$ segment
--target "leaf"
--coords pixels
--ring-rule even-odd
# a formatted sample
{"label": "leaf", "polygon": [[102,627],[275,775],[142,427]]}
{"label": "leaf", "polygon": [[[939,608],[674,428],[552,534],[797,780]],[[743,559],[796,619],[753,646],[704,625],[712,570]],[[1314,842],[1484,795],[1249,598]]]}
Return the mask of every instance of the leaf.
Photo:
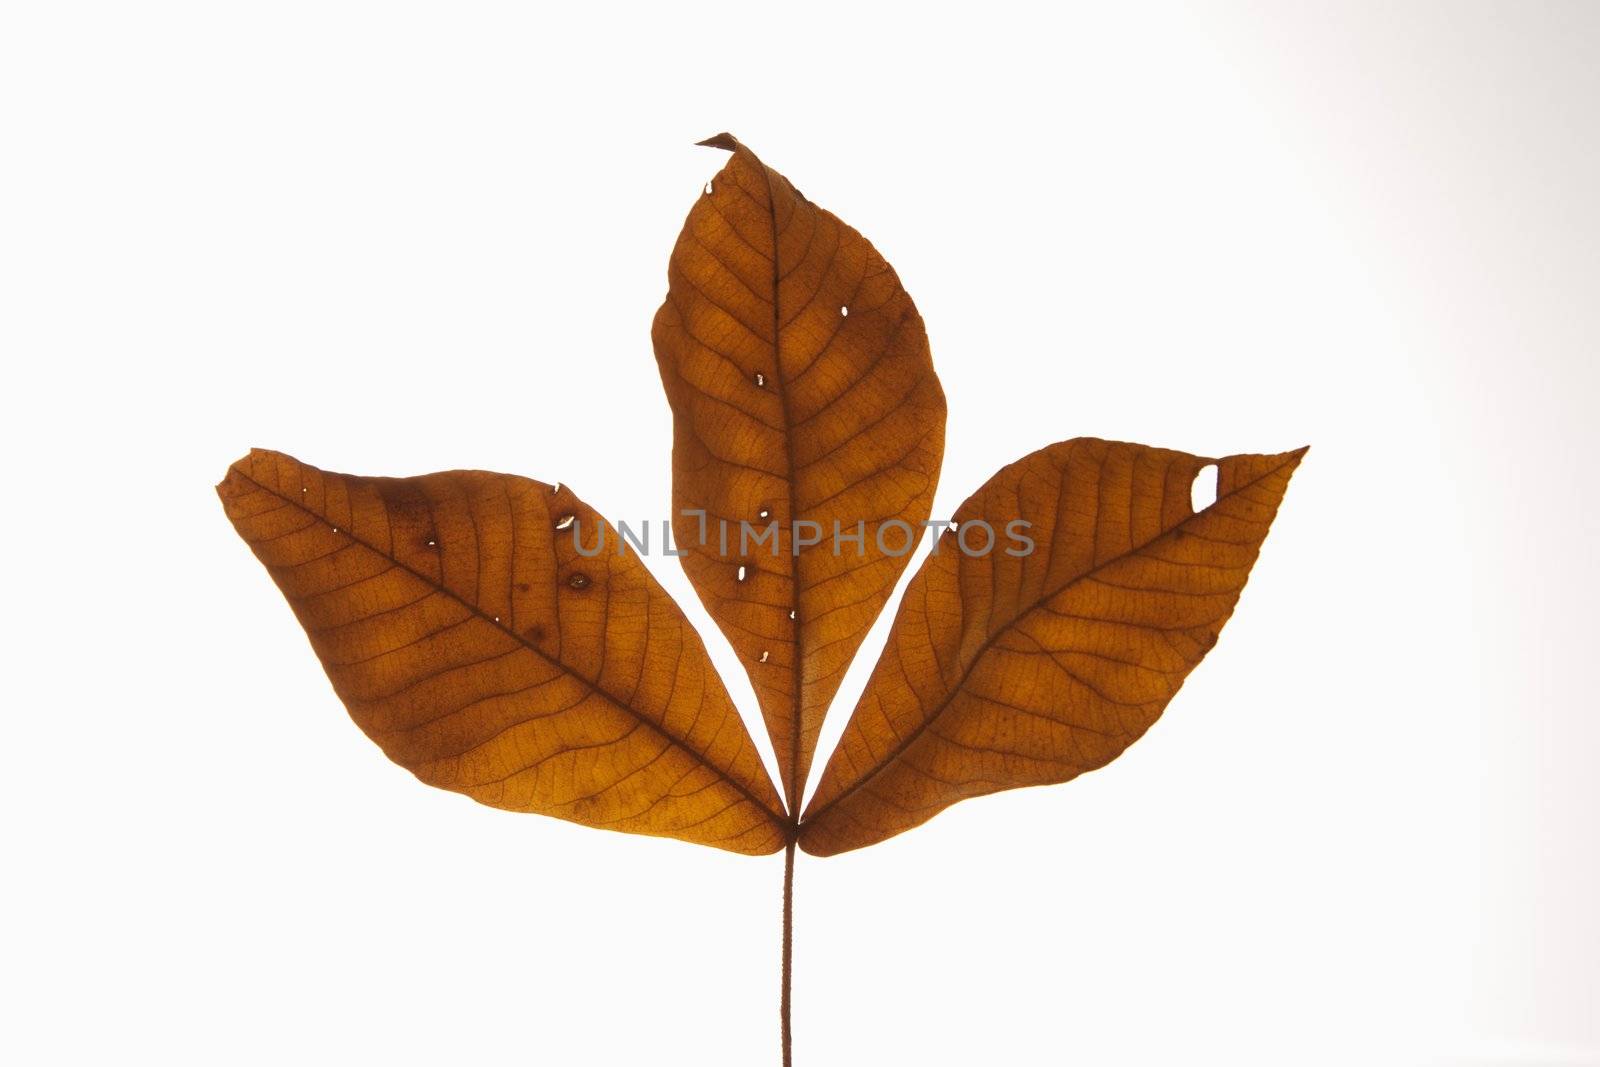
{"label": "leaf", "polygon": [[[1138,445],[1080,439],[1049,446],[1001,470],[956,512],[957,523],[985,520],[995,526],[997,546],[986,555],[965,554],[947,533],[909,585],[886,646],[806,812],[799,845],[814,855],[831,855],[873,844],[918,825],[959,800],[1011,788],[1064,781],[1112,761],[1153,724],[1229,618],[1303,450],[1273,456],[1241,455],[1218,460],[1218,500],[1196,515],[1189,506],[1192,480],[1212,460]],[[1005,538],[1006,522],[1028,520],[1034,551],[1018,557],[1022,545]],[[975,550],[985,542],[980,529],[968,538]]]}
{"label": "leaf", "polygon": [[[673,414],[673,531],[691,584],[745,665],[777,754],[786,809],[692,626],[615,531],[568,490],[506,475],[464,470],[401,480],[329,474],[262,450],[235,463],[218,489],[230,519],[284,593],[353,719],[391,758],[426,782],[498,807],[757,854],[784,851],[778,1039],[785,1067],[790,1064],[795,850],[826,856],[870,845],[918,825],[964,797],[1066,780],[1113,760],[1153,724],[1229,619],[1292,475],[1305,451],[1211,459],[1089,438],[1049,446],[1001,470],[963,505],[909,586],[882,654],[802,819],[795,816],[827,708],[926,526],[943,453],[946,408],[921,318],[891,267],[859,233],[813,204],[728,134],[702,142],[732,154],[690,211],[669,262],[669,292],[652,325],[656,360]],[[1216,462],[1218,500],[1196,515],[1189,504],[1196,473]]]}
{"label": "leaf", "polygon": [[228,516],[287,598],[352,719],[392,759],[428,784],[460,792],[492,807],[546,814],[597,827],[672,837],[752,855],[783,849],[786,838],[778,798],[698,635],[635,555],[615,552],[621,540],[607,527],[606,553],[582,559],[569,536],[555,532],[569,514],[589,532],[605,522],[568,490],[509,475],[464,470],[399,480],[325,473],[282,454],[257,450],[233,465],[218,489]]}
{"label": "leaf", "polygon": [[[907,533],[888,523],[906,522],[919,538],[932,501],[943,452],[945,405],[920,316],[892,268],[859,233],[808,200],[730,135],[701,142],[732,153],[692,209],[670,259],[668,295],[654,321],[653,338],[660,373],[674,414],[673,485],[675,534],[690,581],[746,667],[771,736],[790,803],[796,810],[825,712],[856,651],[909,560],[899,549]],[[740,543],[741,520],[758,532],[776,523],[774,541]],[[862,543],[833,542],[834,531],[863,533]]]}

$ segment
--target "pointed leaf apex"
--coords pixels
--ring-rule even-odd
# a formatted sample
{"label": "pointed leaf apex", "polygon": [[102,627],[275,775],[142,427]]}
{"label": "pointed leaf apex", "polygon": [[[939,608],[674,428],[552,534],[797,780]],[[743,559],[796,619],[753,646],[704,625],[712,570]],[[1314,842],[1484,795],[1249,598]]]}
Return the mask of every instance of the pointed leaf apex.
{"label": "pointed leaf apex", "polygon": [[723,132],[695,143],[699,146],[716,148],[732,152],[737,150],[740,146],[740,142],[729,133]]}

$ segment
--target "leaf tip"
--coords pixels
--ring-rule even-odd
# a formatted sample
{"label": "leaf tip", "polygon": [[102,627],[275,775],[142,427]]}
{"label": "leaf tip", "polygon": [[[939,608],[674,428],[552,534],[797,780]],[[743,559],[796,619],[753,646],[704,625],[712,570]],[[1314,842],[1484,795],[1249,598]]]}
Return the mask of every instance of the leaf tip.
{"label": "leaf tip", "polygon": [[215,488],[219,495],[223,495],[225,490],[230,486],[243,465],[247,463],[257,450],[253,448],[250,453],[230,463],[227,468],[221,481],[216,484]]}
{"label": "leaf tip", "polygon": [[230,496],[238,496],[241,490],[240,479],[250,479],[259,462],[271,459],[279,455],[268,449],[252,447],[247,454],[237,459],[230,464],[222,479],[214,488],[225,504],[229,502]]}
{"label": "leaf tip", "polygon": [[736,151],[740,146],[740,142],[728,132],[722,132],[713,136],[697,142],[697,146],[717,148],[731,152]]}

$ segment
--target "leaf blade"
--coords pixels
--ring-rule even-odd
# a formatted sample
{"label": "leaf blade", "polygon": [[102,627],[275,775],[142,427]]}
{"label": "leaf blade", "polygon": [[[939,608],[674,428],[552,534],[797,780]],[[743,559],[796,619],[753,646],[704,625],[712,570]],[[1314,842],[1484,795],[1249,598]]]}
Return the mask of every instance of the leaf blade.
{"label": "leaf blade", "polygon": [[[697,634],[632,552],[584,559],[555,526],[566,514],[592,531],[604,521],[566,489],[488,472],[458,471],[404,479],[363,478],[320,471],[279,453],[256,450],[231,466],[218,491],[230,520],[284,593],[352,719],[390,758],[425,782],[507,810],[538,812],[594,826],[670,837],[751,854],[774,853],[785,843],[777,797]],[[608,546],[620,545],[616,533],[607,528]]]}
{"label": "leaf blade", "polygon": [[[776,752],[786,793],[796,810],[824,715],[845,671],[908,561],[891,529],[886,552],[876,536],[883,525],[903,521],[918,532],[929,511],[942,457],[945,405],[920,317],[893,270],[862,235],[811,203],[728,134],[701,142],[733,153],[689,214],[669,263],[669,292],[651,330],[658,364],[674,417],[674,529],[689,579],[749,673]],[[771,548],[740,543],[740,521],[759,529],[777,522]],[[862,544],[833,553],[835,523],[842,534],[862,533]],[[803,547],[813,528],[794,538],[794,522],[814,523],[823,543]],[[682,514],[687,509],[706,513],[706,537],[698,520]],[[731,523],[725,546],[718,521]]]}
{"label": "leaf blade", "polygon": [[998,472],[956,512],[957,522],[1028,520],[1036,549],[1024,558],[966,556],[941,537],[943,552],[930,556],[908,587],[886,646],[805,814],[799,844],[814,855],[830,855],[875,843],[922,823],[956,801],[1004,789],[1060,782],[1110,762],[1153,724],[1229,618],[1304,449],[1275,456],[1235,455],[1218,461],[1218,501],[1196,515],[1189,506],[1190,484],[1209,459],[1135,445],[1080,438],[1044,448]]}

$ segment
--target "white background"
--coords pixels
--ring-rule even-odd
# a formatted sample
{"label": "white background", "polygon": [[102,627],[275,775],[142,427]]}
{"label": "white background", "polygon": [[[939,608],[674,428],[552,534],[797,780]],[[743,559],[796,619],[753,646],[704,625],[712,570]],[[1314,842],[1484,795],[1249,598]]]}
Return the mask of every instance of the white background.
{"label": "white background", "polygon": [[[278,592],[226,523],[210,487],[248,446],[272,446],[329,469],[387,475],[476,466],[565,481],[614,519],[667,514],[669,419],[647,338],[677,227],[723,155],[690,143],[728,128],[884,251],[923,311],[950,406],[947,459],[934,513],[945,516],[1000,465],[1059,438],[1096,434],[1215,455],[1312,445],[1225,637],[1148,736],[1110,767],[1068,785],[972,801],[872,850],[798,864],[795,1017],[799,1064],[1600,1064],[1600,730],[1593,687],[1597,574],[1593,412],[1600,299],[1600,5],[1586,4],[1223,5],[1198,10],[718,4],[642,7],[313,3],[6,4],[0,20],[0,337],[5,375],[4,879],[0,1056],[13,1064],[775,1064],[780,863],[496,812],[415,783],[348,722]],[[883,637],[878,628],[839,699],[847,710]],[[650,566],[703,619],[674,560]],[[707,626],[737,699],[749,688]]]}

